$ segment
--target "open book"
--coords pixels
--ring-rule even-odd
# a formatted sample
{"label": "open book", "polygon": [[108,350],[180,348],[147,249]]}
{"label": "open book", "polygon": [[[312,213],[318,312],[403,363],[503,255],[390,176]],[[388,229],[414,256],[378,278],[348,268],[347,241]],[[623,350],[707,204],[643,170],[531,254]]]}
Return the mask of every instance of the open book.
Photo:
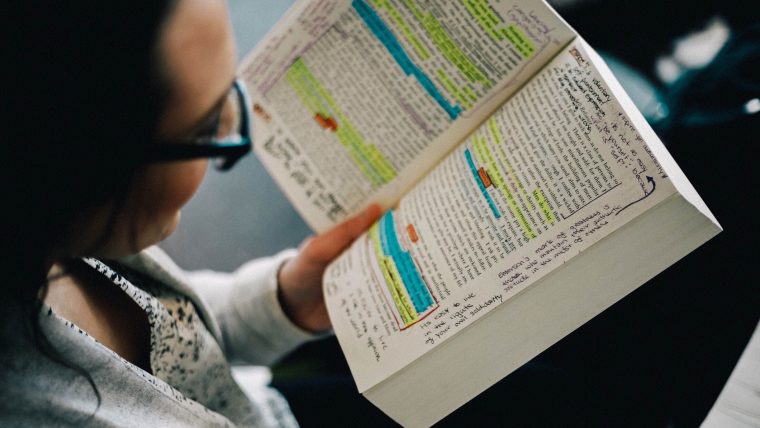
{"label": "open book", "polygon": [[320,232],[375,202],[389,209],[373,227],[329,267],[324,280],[327,305],[336,334],[361,394],[406,427],[431,425],[502,378],[718,233],[721,227],[599,56],[542,0],[466,0],[453,2],[412,0],[310,0],[297,2],[264,40],[245,59],[240,70],[253,99],[255,151],[305,221]]}

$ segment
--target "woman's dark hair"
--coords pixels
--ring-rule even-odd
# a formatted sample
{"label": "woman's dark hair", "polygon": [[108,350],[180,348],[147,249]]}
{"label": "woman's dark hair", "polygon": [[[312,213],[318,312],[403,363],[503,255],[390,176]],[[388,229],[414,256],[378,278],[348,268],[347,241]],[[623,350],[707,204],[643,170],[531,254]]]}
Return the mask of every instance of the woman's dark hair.
{"label": "woman's dark hair", "polygon": [[2,97],[4,126],[0,174],[5,208],[0,213],[2,259],[11,275],[14,298],[28,292],[36,294],[35,286],[45,283],[46,263],[53,249],[73,233],[68,227],[77,216],[108,201],[125,197],[132,176],[143,164],[144,154],[152,142],[157,122],[165,103],[168,86],[162,76],[156,39],[170,7],[168,0],[156,0],[143,2],[65,1],[14,2],[6,16],[3,59],[8,77],[4,79]]}
{"label": "woman's dark hair", "polygon": [[0,100],[3,122],[0,146],[0,183],[4,208],[0,212],[0,267],[5,275],[0,311],[0,322],[21,308],[27,321],[19,334],[26,336],[51,358],[80,372],[51,349],[38,324],[39,292],[45,288],[53,250],[78,232],[70,228],[77,217],[110,201],[118,208],[127,196],[133,176],[144,164],[145,154],[154,140],[155,129],[168,96],[169,86],[164,76],[157,43],[160,32],[172,7],[173,0],[155,0],[140,2],[100,1],[32,1],[4,5],[0,25],[4,34],[2,52],[3,67]]}

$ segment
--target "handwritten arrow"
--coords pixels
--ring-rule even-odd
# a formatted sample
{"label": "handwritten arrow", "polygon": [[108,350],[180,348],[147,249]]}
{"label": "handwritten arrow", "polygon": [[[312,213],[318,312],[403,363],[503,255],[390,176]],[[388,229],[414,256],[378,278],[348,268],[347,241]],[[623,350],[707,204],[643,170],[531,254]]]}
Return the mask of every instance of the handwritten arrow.
{"label": "handwritten arrow", "polygon": [[619,214],[624,210],[629,207],[639,202],[640,202],[649,196],[654,192],[656,188],[656,184],[652,176],[646,176],[648,183],[649,181],[652,185],[652,189],[648,192],[647,191],[643,197],[628,204],[615,213],[615,217]]}

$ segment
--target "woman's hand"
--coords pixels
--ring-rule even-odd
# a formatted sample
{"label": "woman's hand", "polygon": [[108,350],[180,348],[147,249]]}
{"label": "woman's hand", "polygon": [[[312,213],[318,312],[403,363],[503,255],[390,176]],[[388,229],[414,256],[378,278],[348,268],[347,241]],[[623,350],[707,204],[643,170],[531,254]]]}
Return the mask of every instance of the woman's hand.
{"label": "woman's hand", "polygon": [[308,238],[301,244],[298,255],[284,264],[278,274],[278,296],[283,309],[293,323],[305,330],[312,332],[317,332],[329,329],[331,325],[327,312],[322,291],[322,279],[326,266],[345,249],[379,217],[381,213],[380,206],[372,205],[363,212],[328,231],[318,236]]}

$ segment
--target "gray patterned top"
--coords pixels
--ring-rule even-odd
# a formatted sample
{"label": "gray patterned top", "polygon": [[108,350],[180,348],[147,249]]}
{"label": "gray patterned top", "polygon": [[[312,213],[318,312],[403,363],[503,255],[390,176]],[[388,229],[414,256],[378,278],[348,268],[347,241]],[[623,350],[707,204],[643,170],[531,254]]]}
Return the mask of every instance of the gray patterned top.
{"label": "gray patterned top", "polygon": [[288,321],[276,300],[276,273],[283,260],[295,254],[289,250],[274,257],[250,262],[231,274],[214,272],[187,273],[180,270],[160,249],[154,248],[132,258],[107,264],[90,258],[85,261],[131,297],[147,313],[151,330],[150,373],[132,364],[44,305],[39,315],[40,330],[61,360],[53,359],[21,332],[27,328],[23,311],[11,304],[0,304],[0,419],[0,426],[109,426],[130,427],[134,426],[191,427],[239,426],[288,427],[297,425],[287,404],[278,392],[264,385],[242,391],[231,375],[229,361],[240,361],[249,364],[269,364],[305,341],[318,337],[299,330]]}
{"label": "gray patterned top", "polygon": [[[209,409],[224,415],[239,426],[263,426],[267,425],[231,375],[230,367],[221,349],[201,320],[189,298],[163,285],[151,277],[141,274],[123,266],[116,266],[121,275],[104,263],[95,259],[83,259],[86,263],[108,278],[121,289],[145,311],[151,328],[150,339],[150,367],[153,375],[170,385],[186,397],[203,405]],[[279,418],[277,426],[297,426],[283,398],[273,390],[268,390],[270,394],[269,400],[281,410],[273,413]]]}

